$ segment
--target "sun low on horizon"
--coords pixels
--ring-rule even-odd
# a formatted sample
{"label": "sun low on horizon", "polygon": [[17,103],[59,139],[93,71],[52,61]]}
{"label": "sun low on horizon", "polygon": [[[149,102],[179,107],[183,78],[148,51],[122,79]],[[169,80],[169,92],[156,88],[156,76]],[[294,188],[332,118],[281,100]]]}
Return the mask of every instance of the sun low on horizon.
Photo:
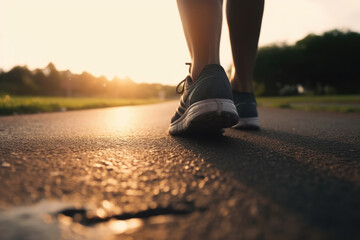
{"label": "sun low on horizon", "polygon": [[[86,71],[96,76],[104,75],[111,80],[115,75],[121,78],[128,77],[137,82],[159,83],[171,85],[175,85],[185,77],[188,69],[184,64],[190,60],[175,0],[161,0],[149,1],[145,0],[131,1],[107,0],[103,1],[95,0],[91,1],[83,0],[70,1],[36,0],[31,1],[21,0],[0,0],[0,69],[8,70],[17,65],[26,65],[31,69],[44,67],[52,61],[59,70],[69,70],[75,73]],[[260,46],[278,42],[285,42],[292,43],[311,33],[320,33],[336,28],[360,31],[360,3],[356,0],[345,0],[341,2],[333,0],[296,0],[292,1],[280,0],[266,1],[263,25],[260,40]],[[225,68],[229,66],[232,60],[226,22],[224,21],[221,45],[221,62]]]}

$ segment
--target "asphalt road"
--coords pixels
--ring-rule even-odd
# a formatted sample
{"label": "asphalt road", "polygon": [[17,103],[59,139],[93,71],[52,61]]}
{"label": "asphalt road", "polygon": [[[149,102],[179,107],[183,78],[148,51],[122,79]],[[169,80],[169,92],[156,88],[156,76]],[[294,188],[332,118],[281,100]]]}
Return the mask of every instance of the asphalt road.
{"label": "asphalt road", "polygon": [[262,130],[256,132],[227,129],[222,137],[187,138],[169,136],[167,132],[169,121],[178,103],[170,102],[162,104],[17,116],[0,117],[0,225],[0,239],[328,239],[360,239],[360,115],[317,112],[306,112],[282,109],[259,109]]}

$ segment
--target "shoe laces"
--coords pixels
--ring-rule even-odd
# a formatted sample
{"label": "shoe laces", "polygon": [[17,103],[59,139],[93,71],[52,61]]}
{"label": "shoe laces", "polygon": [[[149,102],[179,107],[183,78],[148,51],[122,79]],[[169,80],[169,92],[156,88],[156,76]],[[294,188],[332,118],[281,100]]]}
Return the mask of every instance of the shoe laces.
{"label": "shoe laces", "polygon": [[[185,87],[185,83],[187,80],[189,76],[188,76],[178,84],[176,88],[176,92],[179,94],[182,94],[184,91]],[[192,63],[187,62],[186,64],[185,62],[185,65],[189,65],[189,74],[191,71]],[[182,88],[181,89],[181,90],[178,89]]]}
{"label": "shoe laces", "polygon": [[[176,88],[176,93],[181,94],[184,92],[185,86],[185,82],[186,82],[188,77],[187,77],[179,83]],[[178,89],[182,88],[181,89],[181,90]]]}

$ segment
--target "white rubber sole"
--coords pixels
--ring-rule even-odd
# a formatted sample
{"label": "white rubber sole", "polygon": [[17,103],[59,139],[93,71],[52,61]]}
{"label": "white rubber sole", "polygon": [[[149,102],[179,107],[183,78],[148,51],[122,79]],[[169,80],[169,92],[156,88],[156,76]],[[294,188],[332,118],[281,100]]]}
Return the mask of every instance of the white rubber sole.
{"label": "white rubber sole", "polygon": [[224,128],[230,127],[237,123],[239,119],[236,108],[232,100],[226,99],[208,99],[206,100],[200,101],[193,104],[188,108],[182,116],[170,125],[169,132],[170,134],[174,135],[186,133],[199,132],[207,133],[212,132],[218,132]]}
{"label": "white rubber sole", "polygon": [[254,117],[250,118],[240,118],[237,124],[231,127],[237,129],[252,130],[256,130],[260,129],[260,124],[258,118],[259,117]]}

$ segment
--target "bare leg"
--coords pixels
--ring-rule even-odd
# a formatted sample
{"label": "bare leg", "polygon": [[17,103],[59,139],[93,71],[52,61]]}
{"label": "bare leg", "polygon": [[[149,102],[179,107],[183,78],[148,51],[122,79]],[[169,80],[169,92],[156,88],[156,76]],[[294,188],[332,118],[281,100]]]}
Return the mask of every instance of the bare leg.
{"label": "bare leg", "polygon": [[233,57],[235,69],[235,73],[230,77],[232,89],[242,92],[253,92],[254,89],[252,80],[256,54],[257,52],[258,42],[264,6],[264,0],[227,0],[227,18],[229,29]]}
{"label": "bare leg", "polygon": [[219,64],[219,49],[222,21],[222,0],[177,0],[178,7],[187,43],[191,58],[192,64],[190,74],[193,80],[196,80],[205,66],[209,64]]}

